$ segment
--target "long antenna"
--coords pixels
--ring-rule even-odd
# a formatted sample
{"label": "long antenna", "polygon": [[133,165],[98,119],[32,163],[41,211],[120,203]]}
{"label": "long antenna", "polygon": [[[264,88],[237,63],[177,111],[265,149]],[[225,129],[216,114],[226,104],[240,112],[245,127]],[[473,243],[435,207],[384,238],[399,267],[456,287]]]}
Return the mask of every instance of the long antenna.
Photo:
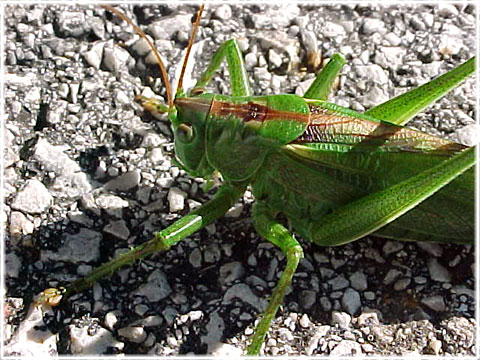
{"label": "long antenna", "polygon": [[204,4],[202,4],[197,12],[196,18],[193,26],[192,31],[187,48],[185,58],[183,63],[181,72],[180,77],[178,83],[176,94],[178,95],[179,93],[183,92],[183,80],[189,56],[195,37],[198,28],[200,23],[202,13],[204,9]]}
{"label": "long antenna", "polygon": [[113,7],[109,5],[101,5],[102,7],[111,12],[121,19],[125,21],[132,26],[135,31],[140,37],[144,39],[152,50],[157,60],[158,65],[160,69],[162,80],[164,84],[167,96],[168,107],[171,109],[174,106],[172,94],[171,87],[165,66],[158,52],[153,44],[142,30],[136,25],[124,14],[120,11]]}

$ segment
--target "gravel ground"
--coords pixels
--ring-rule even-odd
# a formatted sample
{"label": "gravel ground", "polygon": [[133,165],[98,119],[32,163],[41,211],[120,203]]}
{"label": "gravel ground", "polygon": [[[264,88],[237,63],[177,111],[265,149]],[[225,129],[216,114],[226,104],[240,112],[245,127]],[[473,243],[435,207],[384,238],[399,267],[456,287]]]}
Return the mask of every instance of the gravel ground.
{"label": "gravel ground", "polygon": [[[33,5],[5,5],[5,54],[4,196],[3,219],[5,223],[5,355],[108,354],[242,354],[255,321],[283,268],[285,260],[281,252],[255,234],[249,216],[252,200],[249,194],[225,217],[169,250],[128,266],[57,308],[40,313],[34,307],[27,311],[33,296],[44,289],[65,284],[134,245],[148,240],[156,229],[162,228],[213,196],[214,190],[204,194],[201,179],[193,179],[172,164],[172,134],[167,121],[145,114],[133,98],[139,94],[164,93],[156,67],[150,64],[152,56],[129,27],[97,6]],[[285,302],[273,324],[263,351],[264,355],[344,355],[348,354],[383,355],[432,354],[475,355],[475,307],[474,250],[471,246],[407,243],[369,237],[341,247],[322,248],[303,241],[305,254]],[[472,5],[423,5],[401,6],[227,5],[209,5],[204,14],[193,51],[195,60],[185,86],[192,85],[191,74],[199,74],[220,44],[231,37],[239,38],[255,94],[302,93],[312,81],[316,60],[341,52],[348,59],[332,102],[362,111],[451,69],[475,54],[476,8]],[[190,31],[195,6],[121,6],[123,11],[153,37],[172,77],[178,70]],[[475,119],[475,83],[473,78],[417,117],[411,125],[434,134],[472,142]],[[212,91],[228,93],[228,75],[224,68],[212,83]]]}

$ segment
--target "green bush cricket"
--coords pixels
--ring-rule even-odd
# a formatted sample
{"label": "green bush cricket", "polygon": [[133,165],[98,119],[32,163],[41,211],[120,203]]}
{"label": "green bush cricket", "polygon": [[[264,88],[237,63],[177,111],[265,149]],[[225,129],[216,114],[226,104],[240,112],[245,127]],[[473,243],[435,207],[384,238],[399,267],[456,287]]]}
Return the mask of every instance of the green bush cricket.
{"label": "green bush cricket", "polygon": [[[235,42],[231,40],[221,47],[230,63],[232,96],[206,94],[203,90],[222,60],[219,54],[187,97],[180,86],[175,98],[175,110],[171,105],[173,100],[170,96],[168,111],[176,136],[176,154],[181,165],[195,177],[208,177],[215,168],[223,175],[224,182],[215,199],[158,233],[152,241],[94,271],[91,276],[77,281],[65,290],[65,296],[89,286],[97,279],[123,265],[158,250],[164,250],[223,215],[243,193],[247,184],[252,185],[257,201],[253,211],[254,223],[260,235],[280,247],[287,257],[287,266],[274,293],[273,298],[257,329],[247,353],[255,355],[259,352],[271,320],[280,305],[302,255],[302,248],[286,228],[274,219],[280,209],[291,222],[295,231],[319,245],[340,245],[374,232],[383,236],[406,240],[473,243],[473,180],[474,148],[467,149],[463,146],[400,127],[419,111],[474,72],[474,58],[438,80],[429,83],[427,93],[424,87],[406,96],[372,109],[363,115],[325,102],[326,96],[343,63],[342,56],[335,55],[303,98],[288,95],[252,97],[241,55]],[[409,217],[417,218],[436,209],[461,208],[463,212],[455,214],[468,226],[459,228],[443,221],[433,223],[427,230],[423,224],[415,226]],[[411,161],[406,162],[402,172],[392,174],[393,179],[383,176],[384,160],[399,164],[396,153],[411,155]],[[440,194],[458,193],[459,198],[444,200]],[[145,100],[149,107],[156,107],[158,103]],[[336,194],[323,191],[335,186]],[[359,161],[370,167],[358,169]],[[326,119],[333,120],[331,127],[326,126]],[[352,124],[350,128],[335,123]],[[379,126],[376,119],[384,120]],[[371,161],[376,155],[380,160]],[[457,201],[463,205],[453,205]]]}

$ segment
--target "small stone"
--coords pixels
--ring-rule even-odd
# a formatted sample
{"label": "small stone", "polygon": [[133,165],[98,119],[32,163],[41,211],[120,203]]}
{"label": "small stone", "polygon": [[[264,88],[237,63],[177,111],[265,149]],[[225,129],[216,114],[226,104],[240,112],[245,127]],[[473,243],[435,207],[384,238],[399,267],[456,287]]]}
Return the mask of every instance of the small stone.
{"label": "small stone", "polygon": [[475,291],[472,289],[465,287],[467,286],[461,285],[457,285],[452,288],[452,293],[459,295],[465,295],[473,299],[475,298]]}
{"label": "small stone", "polygon": [[359,293],[355,290],[351,288],[347,288],[342,298],[342,305],[346,312],[350,314],[350,315],[354,315],[358,310],[361,306],[361,302]]}
{"label": "small stone", "polygon": [[12,209],[21,211],[32,214],[41,213],[47,210],[51,205],[53,201],[53,197],[45,186],[40,181],[33,179],[29,179],[25,184],[25,185],[17,194],[11,205]]}
{"label": "small stone", "polygon": [[385,102],[388,100],[388,97],[385,93],[381,88],[375,86],[365,95],[360,97],[360,100],[363,105],[367,108],[369,108]]}
{"label": "small stone", "polygon": [[[131,46],[131,49],[137,54],[141,56],[145,56],[151,52],[151,49],[147,41],[143,38],[139,38],[138,40],[134,42]],[[147,38],[153,43],[154,42],[152,38],[148,35],[147,34]],[[160,52],[162,51],[158,48],[156,49]],[[155,46],[157,45],[156,43]]]}
{"label": "small stone", "polygon": [[349,285],[349,281],[342,275],[340,275],[332,279],[327,282],[331,287],[332,291],[340,290],[348,287]]}
{"label": "small stone", "polygon": [[108,191],[127,191],[132,189],[136,187],[140,184],[141,178],[141,174],[139,170],[135,170],[133,171],[129,171],[111,180],[104,185],[104,189]]}
{"label": "small stone", "polygon": [[102,234],[82,227],[77,234],[66,234],[63,246],[56,251],[42,250],[40,254],[41,261],[46,261],[50,260],[57,261],[64,261],[72,263],[85,262],[93,262],[98,260],[100,256],[100,244],[103,237]]}
{"label": "small stone", "polygon": [[383,282],[385,285],[389,285],[391,283],[402,274],[399,270],[395,269],[391,269],[386,275]]}
{"label": "small stone", "polygon": [[162,150],[160,147],[165,141],[166,140],[159,135],[151,131],[148,131],[144,136],[141,145],[143,147],[154,150]]}
{"label": "small stone", "polygon": [[323,35],[327,37],[333,38],[339,36],[345,36],[346,32],[345,33],[345,28],[341,25],[333,22],[327,21],[324,25],[322,31]]}
{"label": "small stone", "polygon": [[367,289],[367,279],[363,271],[359,270],[351,275],[349,279],[351,287],[355,289],[355,290],[362,291]]}
{"label": "small stone", "polygon": [[332,324],[338,324],[341,329],[347,329],[350,327],[351,321],[352,319],[350,315],[344,312],[334,311],[332,314]]}
{"label": "small stone", "polygon": [[370,247],[365,250],[365,257],[369,259],[375,260],[377,262],[381,264],[383,264],[385,263],[385,259],[381,256],[378,250],[371,247]]}
{"label": "small stone", "polygon": [[383,326],[377,325],[379,326],[375,326],[371,327],[372,332],[375,337],[380,344],[391,344],[394,340],[394,338],[392,332],[387,328]]}
{"label": "small stone", "polygon": [[152,333],[149,333],[147,337],[147,338],[142,345],[142,347],[146,348],[150,348],[151,347],[155,344],[156,340],[156,336]]}
{"label": "small stone", "polygon": [[149,155],[149,159],[150,159],[152,163],[157,164],[161,164],[164,160],[165,158],[161,149],[159,148],[154,148],[150,151]]}
{"label": "small stone", "polygon": [[376,32],[380,33],[384,33],[386,29],[385,30],[385,25],[383,21],[379,19],[373,18],[365,18],[361,27],[361,32],[365,35],[370,35]]}
{"label": "small stone", "polygon": [[113,235],[118,238],[123,240],[127,240],[130,236],[130,232],[124,220],[119,220],[117,221],[111,221],[104,227],[103,231]]}
{"label": "small stone", "polygon": [[346,261],[345,259],[335,258],[335,257],[330,260],[333,268],[336,269],[340,268],[342,266],[346,263]]}
{"label": "small stone", "polygon": [[221,255],[221,250],[217,243],[213,243],[208,245],[205,251],[204,256],[204,261],[207,263],[215,263],[220,259]]}
{"label": "small stone", "polygon": [[[39,306],[30,306],[26,315],[18,325],[16,330],[10,338],[8,337],[7,328],[4,331],[9,339],[8,343],[5,343],[2,350],[2,354],[7,358],[12,357],[33,359],[37,357],[48,358],[53,354],[57,354],[57,348],[58,336],[50,331],[44,321],[44,316],[46,312],[52,314],[51,308],[43,304]],[[16,298],[14,309],[20,309],[23,304],[22,299]],[[9,304],[5,301],[5,320],[6,320]]]}
{"label": "small stone", "polygon": [[299,303],[303,308],[308,310],[309,309],[315,304],[316,300],[317,293],[315,291],[309,290],[302,290],[299,297]]}
{"label": "small stone", "polygon": [[154,302],[159,301],[165,298],[171,294],[172,290],[168,282],[167,276],[159,269],[155,269],[149,276],[146,283],[142,285],[136,290],[132,294],[138,296],[146,297],[149,302]]}
{"label": "small stone", "polygon": [[238,217],[240,216],[243,210],[243,205],[241,204],[235,204],[234,206],[229,209],[225,215],[225,217],[229,217],[233,218]]}
{"label": "small stone", "polygon": [[309,79],[308,79],[299,83],[295,90],[295,94],[299,96],[303,96],[311,85],[315,79],[313,78]]}
{"label": "small stone", "polygon": [[383,85],[388,83],[388,77],[385,71],[379,65],[375,64],[369,65],[357,65],[353,67],[353,69],[358,77],[379,85]]}
{"label": "small stone", "polygon": [[108,214],[118,219],[122,218],[123,208],[129,207],[129,202],[121,198],[121,197],[109,194],[100,194],[95,200],[93,205],[88,199],[84,199],[89,202],[86,207],[93,210],[95,206],[103,210]]}
{"label": "small stone", "polygon": [[139,326],[128,326],[130,327],[125,327],[118,330],[118,335],[123,337],[127,339],[129,341],[135,343],[141,343],[145,341],[147,337],[147,334],[143,327]]}
{"label": "small stone", "polygon": [[443,252],[443,248],[440,244],[427,242],[417,242],[416,245],[429,254],[435,257],[439,257],[441,256]]}
{"label": "small stone", "polygon": [[174,179],[171,177],[161,177],[163,178],[159,178],[156,180],[156,184],[163,188],[169,188],[173,185]]}
{"label": "small stone", "polygon": [[67,36],[78,37],[84,34],[89,28],[89,24],[85,18],[85,14],[81,12],[63,11],[58,14],[57,25],[60,32]]}
{"label": "small stone", "polygon": [[379,325],[378,313],[374,312],[363,312],[362,314],[358,316],[357,321],[357,325],[360,327],[368,326],[373,325]]}
{"label": "small stone", "polygon": [[176,338],[172,336],[168,336],[166,340],[167,340],[167,344],[171,347],[176,347],[178,346],[178,342]]}
{"label": "small stone", "polygon": [[224,4],[220,6],[215,10],[215,16],[220,19],[225,20],[231,19],[232,13],[230,5]]}
{"label": "small stone", "polygon": [[196,321],[201,319],[203,315],[203,312],[199,310],[195,310],[197,311],[190,311],[188,314],[189,317],[191,321]]}
{"label": "small stone", "polygon": [[446,307],[444,300],[442,296],[436,295],[438,296],[433,296],[425,298],[422,299],[421,302],[431,309],[437,312],[441,312],[445,311]]}
{"label": "small stone", "polygon": [[457,37],[446,35],[444,35],[441,39],[439,44],[437,48],[439,49],[438,52],[442,55],[446,56],[450,56],[457,55],[464,46],[463,41]]}
{"label": "small stone", "polygon": [[[56,100],[49,103],[47,113],[47,122],[50,124],[57,124],[65,119],[68,103],[63,100]],[[41,139],[37,144],[36,149],[36,157],[38,158],[40,154],[39,155],[38,151],[44,150],[40,148],[44,145],[47,149],[45,150],[54,150],[55,152],[59,152],[60,158],[54,160],[50,156],[48,159],[42,158],[38,159],[42,162],[44,161],[50,164],[61,159],[65,159],[66,155],[59,149],[51,145],[45,140]],[[67,84],[61,84],[65,86],[66,89],[65,94],[65,99],[68,95],[70,90]],[[60,163],[59,166],[63,168],[66,166],[70,166],[70,164],[66,164]],[[51,164],[55,167],[57,164]],[[50,153],[49,155],[52,156],[54,154]],[[73,160],[68,159],[69,162]],[[76,162],[74,166],[77,166]],[[52,170],[55,171],[55,169]]]}
{"label": "small stone", "polygon": [[273,49],[270,49],[268,53],[268,58],[271,65],[277,68],[281,66],[283,61],[282,60],[281,56]]}
{"label": "small stone", "polygon": [[350,356],[361,355],[362,353],[362,349],[360,344],[355,341],[349,340],[343,340],[330,352],[330,356]]}
{"label": "small stone", "polygon": [[222,304],[229,304],[233,299],[237,299],[248,304],[257,309],[258,312],[263,312],[265,309],[267,304],[266,300],[255,295],[251,290],[246,284],[239,283],[232,286],[225,292]]}
{"label": "small stone", "polygon": [[311,322],[307,314],[303,314],[301,318],[300,317],[299,325],[303,328],[309,328],[311,324]]}
{"label": "small stone", "polygon": [[212,312],[209,317],[209,321],[205,327],[206,334],[201,336],[202,343],[207,344],[208,352],[212,353],[221,341],[223,337],[223,332],[225,328],[225,324],[223,318],[216,312]]}
{"label": "small stone", "polygon": [[187,196],[187,194],[183,191],[176,187],[172,187],[169,191],[167,196],[169,203],[170,208],[170,212],[177,212],[183,210],[185,205],[185,200]]}
{"label": "small stone", "polygon": [[268,70],[262,67],[255,67],[254,70],[254,77],[259,81],[261,81],[270,82],[271,78],[271,74],[268,71]]}
{"label": "small stone", "polygon": [[451,280],[451,276],[448,270],[440,264],[438,262],[436,258],[433,258],[428,260],[427,265],[429,272],[431,278],[436,281],[443,282],[450,282]]}
{"label": "small stone", "polygon": [[[65,99],[68,97],[69,91],[69,87],[67,83],[61,83],[59,86],[58,91],[59,95],[63,98]],[[55,123],[51,120],[48,122],[53,123]],[[66,109],[66,104],[65,107]]]}
{"label": "small stone", "polygon": [[397,46],[401,44],[401,38],[394,33],[395,32],[391,32],[387,34],[386,34],[384,38],[391,46]]}
{"label": "small stone", "polygon": [[435,339],[431,339],[429,343],[429,347],[435,355],[439,355],[443,345],[441,341],[434,338]]}
{"label": "small stone", "polygon": [[361,349],[362,347],[363,352],[368,353],[374,352],[374,348],[373,345],[369,344],[361,344]]}
{"label": "small stone", "polygon": [[371,301],[375,299],[375,293],[371,291],[365,291],[367,292],[363,292],[365,293],[363,294],[366,300],[370,300]]}
{"label": "small stone", "polygon": [[5,255],[5,273],[7,277],[16,278],[18,278],[22,264],[20,258],[13,252],[11,252]]}
{"label": "small stone", "polygon": [[211,355],[216,358],[222,358],[227,359],[231,358],[236,359],[240,358],[243,354],[243,353],[242,349],[237,346],[220,342],[221,343],[214,344],[210,344],[209,348],[210,350],[210,347],[214,346],[212,352],[211,350]]}
{"label": "small stone", "polygon": [[239,279],[244,275],[245,271],[242,263],[238,261],[227,263],[221,266],[219,272],[220,279],[219,280],[222,285],[226,285],[234,282]]}
{"label": "small stone", "polygon": [[103,50],[103,63],[108,70],[112,72],[117,72],[123,70],[127,71],[127,63],[130,58],[130,55],[127,50],[115,45],[111,46],[105,46]]}
{"label": "small stone", "polygon": [[395,290],[398,291],[402,291],[406,289],[411,282],[411,279],[409,278],[402,278],[395,282],[394,287]]}
{"label": "small stone", "polygon": [[109,166],[111,167],[108,167],[107,172],[110,177],[117,177],[119,174],[119,169],[113,166]]}
{"label": "small stone", "polygon": [[110,311],[105,315],[104,322],[105,326],[110,330],[113,330],[118,321],[117,313],[114,311]]}
{"label": "small stone", "polygon": [[463,127],[454,131],[451,136],[451,139],[456,142],[469,146],[474,146],[478,144],[480,140],[480,125],[476,124],[471,124]]}
{"label": "small stone", "polygon": [[171,17],[164,17],[159,20],[154,22],[149,25],[148,29],[155,39],[169,39],[178,31],[183,31],[188,33],[191,29],[191,14],[182,14]]}
{"label": "small stone", "polygon": [[245,55],[245,65],[248,71],[254,68],[257,64],[258,63],[256,54],[252,52],[250,52]]}
{"label": "small stone", "polygon": [[202,264],[202,254],[199,248],[196,248],[190,253],[189,260],[191,264],[194,268],[200,268]]}
{"label": "small stone", "polygon": [[114,99],[117,104],[121,105],[125,105],[130,103],[131,102],[131,98],[123,91],[121,90],[119,90],[115,92]]}
{"label": "small stone", "polygon": [[454,17],[458,16],[459,13],[456,7],[452,4],[444,3],[440,2],[437,7],[437,14],[443,17]]}
{"label": "small stone", "polygon": [[17,238],[23,235],[31,234],[34,230],[34,224],[28,220],[24,214],[20,212],[16,211],[12,211],[10,217],[10,224],[9,228],[10,232],[10,237]]}
{"label": "small stone", "polygon": [[69,330],[71,345],[71,351],[73,355],[93,355],[106,354],[108,350],[113,348],[122,349],[124,345],[123,343],[117,341],[107,329],[100,327],[92,334],[89,326],[81,326],[69,325]]}
{"label": "small stone", "polygon": [[410,18],[410,25],[414,30],[421,31],[425,31],[426,29],[426,27],[423,20],[422,19],[418,14],[416,14]]}
{"label": "small stone", "polygon": [[76,104],[78,99],[77,97],[78,95],[80,85],[78,83],[72,82],[69,85],[70,92],[70,96],[72,104]]}
{"label": "small stone", "polygon": [[147,317],[139,321],[139,323],[145,327],[155,327],[160,325],[163,323],[163,319],[158,315],[152,315]]}
{"label": "small stone", "polygon": [[135,313],[140,316],[143,316],[149,309],[149,307],[147,305],[143,304],[137,304],[135,307]]}
{"label": "small stone", "polygon": [[328,257],[324,254],[318,252],[314,252],[314,258],[316,262],[320,264],[325,263],[329,263],[329,261]]}
{"label": "small stone", "polygon": [[319,300],[321,308],[325,311],[330,311],[332,309],[332,305],[330,301],[327,296],[321,296]]}
{"label": "small stone", "polygon": [[328,332],[330,328],[331,327],[327,325],[323,325],[316,329],[316,331],[314,335],[310,337],[307,348],[306,352],[307,356],[311,356],[316,349],[318,348],[320,340],[322,340]]}
{"label": "small stone", "polygon": [[426,278],[422,276],[418,276],[414,277],[414,279],[415,283],[420,284],[425,284],[427,282],[427,278]]}
{"label": "small stone", "polygon": [[385,255],[387,255],[387,256],[393,253],[395,253],[403,249],[405,244],[399,241],[392,241],[390,240],[386,242],[382,249]]}

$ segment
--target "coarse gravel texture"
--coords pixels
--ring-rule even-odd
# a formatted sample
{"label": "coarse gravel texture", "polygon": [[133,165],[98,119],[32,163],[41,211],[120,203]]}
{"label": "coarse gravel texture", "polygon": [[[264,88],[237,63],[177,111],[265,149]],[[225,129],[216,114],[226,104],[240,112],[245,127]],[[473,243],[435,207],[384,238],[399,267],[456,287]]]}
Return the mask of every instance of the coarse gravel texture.
{"label": "coarse gravel texture", "polygon": [[[166,120],[147,115],[133,99],[138,94],[164,93],[157,68],[151,64],[152,56],[130,27],[98,6],[36,4],[4,5],[5,19],[4,205],[2,219],[5,223],[5,355],[116,354],[186,355],[212,353],[223,356],[242,353],[256,321],[286,262],[279,250],[255,234],[249,215],[253,199],[249,192],[228,215],[170,249],[126,267],[53,310],[44,307],[44,315],[30,306],[33,296],[47,288],[65,285],[114,256],[149,239],[155,230],[163,228],[213,196],[215,191],[202,192],[202,179],[193,179],[173,164],[172,132]],[[476,355],[475,332],[474,250],[472,246],[406,243],[369,237],[344,246],[323,248],[301,240],[305,253],[286,299],[268,334],[263,355],[410,355],[421,354]],[[205,68],[219,44],[233,37],[239,39],[255,94],[304,93],[320,60],[340,51],[348,60],[331,101],[358,111],[365,110],[453,68],[475,54],[476,9],[473,3],[428,5],[301,5],[291,2],[287,5],[211,5],[206,8],[192,53],[193,78]],[[156,5],[144,6],[121,5],[121,9],[153,38],[172,78],[179,71],[196,7],[186,4],[179,6]],[[411,125],[435,135],[474,139],[476,81],[472,78],[412,121]],[[228,72],[224,67],[212,83],[212,91],[228,94]],[[184,85],[193,86],[191,69]]]}

